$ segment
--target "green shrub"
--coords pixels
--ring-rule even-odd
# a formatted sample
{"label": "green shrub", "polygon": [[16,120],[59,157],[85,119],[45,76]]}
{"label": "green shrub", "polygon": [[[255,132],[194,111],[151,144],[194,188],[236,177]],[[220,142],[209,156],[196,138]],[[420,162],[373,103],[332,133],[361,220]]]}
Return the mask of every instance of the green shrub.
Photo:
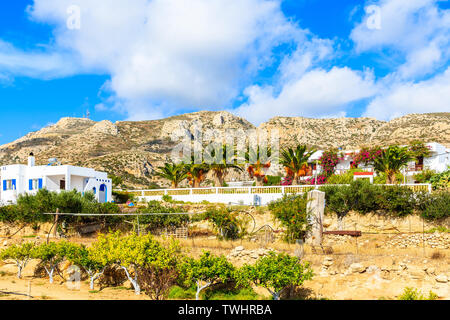
{"label": "green shrub", "polygon": [[300,239],[305,239],[307,234],[311,230],[310,215],[307,211],[307,192],[302,195],[284,195],[282,199],[269,203],[268,207],[275,219],[278,219],[286,230],[285,240],[292,243]]}
{"label": "green shrub", "polygon": [[399,296],[398,300],[436,300],[439,298],[438,297],[434,292],[430,291],[428,296],[424,296],[421,292],[414,288],[408,287],[406,288],[405,288],[401,296]]}
{"label": "green shrub", "polygon": [[355,197],[350,186],[325,186],[320,189],[325,192],[326,208],[326,213],[334,213],[337,215],[339,223],[339,229],[342,229],[342,220],[354,206]]}
{"label": "green shrub", "polygon": [[[139,219],[140,224],[146,225],[147,230],[154,231],[163,228],[175,228],[187,225],[190,221],[190,216],[187,214],[179,214],[175,215],[154,215],[140,216]],[[158,201],[150,201],[147,205],[147,207],[139,210],[138,213],[181,213],[185,212],[182,207],[176,208],[169,206],[164,205]]]}
{"label": "green shrub", "polygon": [[439,174],[433,175],[430,179],[430,183],[432,184],[432,188],[435,190],[448,190],[450,187],[450,169],[447,170]]}
{"label": "green shrub", "polygon": [[135,195],[131,193],[119,191],[114,191],[112,192],[113,198],[114,198],[116,203],[120,204],[124,204],[128,202],[129,201],[133,202],[135,199]]}
{"label": "green shrub", "polygon": [[233,212],[229,209],[223,206],[210,206],[202,216],[202,219],[209,221],[214,225],[214,227],[219,234],[219,237],[226,240],[232,240],[242,238],[246,234],[246,230],[247,220],[239,218],[237,213]]}
{"label": "green shrub", "polygon": [[437,220],[445,218],[450,217],[450,192],[446,192],[442,192],[436,193],[430,196],[429,199],[424,206],[422,213],[422,217],[428,220]]}
{"label": "green shrub", "polygon": [[426,169],[421,172],[417,174],[414,175],[414,179],[419,183],[429,183],[431,178],[436,175],[436,172],[433,170]]}
{"label": "green shrub", "polygon": [[281,185],[281,177],[279,176],[272,176],[268,175],[266,176],[267,180],[268,181],[264,182],[264,186],[277,186]]}
{"label": "green shrub", "polygon": [[411,189],[403,187],[397,186],[387,186],[385,187],[381,187],[381,193],[378,199],[378,204],[380,209],[385,211],[387,214],[395,216],[402,217],[409,215],[413,213],[416,206],[416,202],[415,200],[414,193]]}
{"label": "green shrub", "polygon": [[[386,184],[387,175],[383,172],[379,172],[378,171],[377,176],[374,177],[374,184]],[[404,179],[404,175],[400,173],[396,173],[395,175],[396,179],[395,177],[397,183],[403,183]]]}

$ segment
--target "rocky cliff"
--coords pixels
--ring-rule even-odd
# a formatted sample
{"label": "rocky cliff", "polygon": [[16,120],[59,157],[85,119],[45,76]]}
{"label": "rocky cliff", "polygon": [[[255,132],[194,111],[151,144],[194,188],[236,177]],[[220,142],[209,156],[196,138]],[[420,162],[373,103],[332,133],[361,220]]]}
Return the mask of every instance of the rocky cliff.
{"label": "rocky cliff", "polygon": [[[227,130],[241,130],[257,129],[250,122],[226,112],[214,112],[202,111],[158,120],[133,122],[127,121],[113,123],[109,121],[96,122],[88,119],[64,118],[55,124],[29,134],[13,142],[0,147],[0,164],[26,163],[27,156],[31,152],[35,153],[37,164],[46,164],[49,158],[57,157],[62,164],[68,164],[92,167],[123,178],[127,186],[148,187],[153,183],[164,185],[162,181],[153,175],[154,169],[170,159],[170,154],[177,142],[171,140],[172,135],[193,137],[197,124],[202,123],[204,129],[215,129],[214,135],[223,136]],[[334,147],[341,147],[345,149],[354,149],[368,145],[402,144],[418,138],[428,142],[434,141],[450,146],[450,113],[437,113],[433,114],[412,114],[387,122],[369,118],[314,119],[298,117],[276,117],[258,127],[269,130],[278,129],[282,145],[306,144],[312,147],[324,149]]]}

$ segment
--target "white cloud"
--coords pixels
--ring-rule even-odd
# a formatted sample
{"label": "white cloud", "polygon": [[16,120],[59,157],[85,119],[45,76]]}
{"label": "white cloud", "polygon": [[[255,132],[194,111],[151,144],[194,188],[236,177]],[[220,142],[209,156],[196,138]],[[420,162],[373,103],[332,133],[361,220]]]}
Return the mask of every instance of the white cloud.
{"label": "white cloud", "polygon": [[11,75],[18,75],[37,78],[42,78],[46,79],[60,77],[70,75],[79,70],[73,57],[61,52],[54,52],[50,53],[37,51],[33,52],[25,52],[19,49],[15,48],[12,44],[5,42],[0,39],[0,73],[0,80],[11,80]]}
{"label": "white cloud", "polygon": [[445,72],[433,78],[416,83],[411,82],[398,84],[386,93],[379,96],[370,103],[364,115],[365,116],[388,120],[407,114],[414,113],[437,112],[449,112],[450,108],[450,66]]}
{"label": "white cloud", "polygon": [[413,79],[431,74],[446,63],[450,56],[450,10],[439,9],[439,0],[382,0],[370,3],[380,6],[381,29],[369,28],[366,22],[372,13],[367,14],[363,19],[353,30],[350,37],[355,43],[356,52],[390,50],[398,54],[400,67],[393,75],[401,80]]}
{"label": "white cloud", "polygon": [[253,86],[246,89],[245,93],[248,97],[248,103],[242,105],[237,109],[234,112],[257,124],[267,120],[272,117],[277,116],[295,116],[316,117],[345,116],[348,105],[359,100],[373,96],[377,92],[372,73],[368,72],[363,73],[352,70],[346,67],[342,68],[335,67],[328,71],[320,69],[315,69],[308,72],[297,79],[292,80],[283,86],[280,93],[276,95],[273,87],[265,87]]}
{"label": "white cloud", "polygon": [[[301,39],[304,32],[288,20],[280,10],[280,0],[137,0],[132,2],[117,0],[36,0],[28,11],[32,20],[55,24],[55,44],[62,50],[71,50],[80,60],[84,68],[99,70],[111,75],[110,89],[130,118],[135,118],[187,108],[201,109],[205,108],[216,109],[222,107],[233,99],[259,69],[271,63],[272,49],[283,42]],[[67,7],[74,4],[81,8],[81,30],[66,29]]]}

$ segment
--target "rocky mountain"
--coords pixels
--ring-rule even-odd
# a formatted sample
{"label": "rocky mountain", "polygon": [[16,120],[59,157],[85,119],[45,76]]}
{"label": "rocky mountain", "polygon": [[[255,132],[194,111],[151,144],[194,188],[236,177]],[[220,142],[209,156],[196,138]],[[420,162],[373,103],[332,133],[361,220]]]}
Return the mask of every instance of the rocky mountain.
{"label": "rocky mountain", "polygon": [[[210,132],[211,136],[203,138],[223,137],[229,130],[245,135],[245,130],[258,129],[250,122],[226,112],[215,112],[201,111],[157,120],[133,122],[129,121],[116,122],[104,121],[96,122],[88,119],[74,118],[64,118],[55,124],[29,134],[11,143],[0,146],[0,165],[19,163],[25,163],[30,152],[34,153],[38,164],[47,164],[49,158],[57,157],[60,163],[92,167],[122,178],[128,187],[148,187],[155,184],[166,185],[163,181],[153,175],[154,169],[169,160],[173,149],[179,141],[172,141],[172,137],[192,137],[200,132]],[[260,125],[259,129],[278,130],[282,146],[293,145],[300,143],[322,149],[332,148],[355,149],[368,145],[404,144],[417,138],[428,142],[434,141],[450,146],[450,113],[435,113],[433,114],[411,114],[388,122],[369,118],[314,119],[298,117],[276,117]]]}

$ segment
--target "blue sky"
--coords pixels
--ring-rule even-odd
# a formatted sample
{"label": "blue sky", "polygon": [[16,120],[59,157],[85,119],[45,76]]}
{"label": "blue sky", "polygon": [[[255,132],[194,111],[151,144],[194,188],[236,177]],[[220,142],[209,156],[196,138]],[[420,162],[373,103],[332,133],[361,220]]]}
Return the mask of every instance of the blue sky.
{"label": "blue sky", "polygon": [[132,2],[117,0],[17,0],[0,2],[0,116],[3,121],[0,127],[0,144],[6,143],[53,123],[66,116],[81,117],[89,110],[93,120],[146,120],[199,110],[227,110],[258,124],[275,116],[336,117],[368,116],[386,120],[410,113],[450,111],[450,7],[448,1],[426,0],[382,0],[376,1],[324,0],[136,0]]}

